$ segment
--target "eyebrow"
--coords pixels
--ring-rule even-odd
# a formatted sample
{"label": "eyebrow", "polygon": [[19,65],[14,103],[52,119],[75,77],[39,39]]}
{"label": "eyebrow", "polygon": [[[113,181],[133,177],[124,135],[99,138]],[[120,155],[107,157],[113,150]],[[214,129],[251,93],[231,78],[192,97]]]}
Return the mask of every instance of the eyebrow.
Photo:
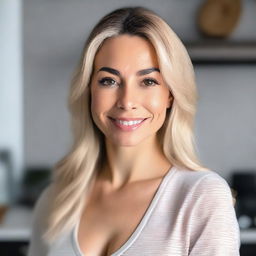
{"label": "eyebrow", "polygon": [[[151,68],[144,69],[137,72],[136,75],[139,76],[145,75],[155,71],[160,73],[160,69],[155,67],[151,67]],[[104,67],[100,68],[97,72],[97,73],[101,71],[105,71],[118,76],[121,76],[120,72],[118,70],[108,67]]]}

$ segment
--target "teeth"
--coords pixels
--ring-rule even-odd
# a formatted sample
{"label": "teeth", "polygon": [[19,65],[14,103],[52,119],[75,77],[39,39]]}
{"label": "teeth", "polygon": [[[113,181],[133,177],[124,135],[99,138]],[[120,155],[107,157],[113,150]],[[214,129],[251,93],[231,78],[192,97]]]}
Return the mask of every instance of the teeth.
{"label": "teeth", "polygon": [[143,120],[137,121],[126,121],[116,120],[117,122],[123,125],[129,126],[141,123]]}

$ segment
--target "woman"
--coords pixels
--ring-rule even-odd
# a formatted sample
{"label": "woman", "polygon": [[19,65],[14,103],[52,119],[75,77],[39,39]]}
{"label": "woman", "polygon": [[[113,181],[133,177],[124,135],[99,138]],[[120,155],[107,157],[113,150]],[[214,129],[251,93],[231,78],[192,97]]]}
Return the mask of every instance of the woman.
{"label": "woman", "polygon": [[197,98],[193,68],[186,50],[181,42],[164,20],[150,10],[140,7],[118,9],[103,17],[95,27],[88,38],[80,65],[72,83],[69,102],[71,111],[74,137],[73,149],[56,166],[52,183],[42,194],[35,207],[33,232],[28,256],[49,255],[53,256],[98,255],[152,255],[229,256],[239,255],[239,232],[230,189],[226,181],[214,172],[202,166],[197,159],[194,148],[193,137],[193,124]]}

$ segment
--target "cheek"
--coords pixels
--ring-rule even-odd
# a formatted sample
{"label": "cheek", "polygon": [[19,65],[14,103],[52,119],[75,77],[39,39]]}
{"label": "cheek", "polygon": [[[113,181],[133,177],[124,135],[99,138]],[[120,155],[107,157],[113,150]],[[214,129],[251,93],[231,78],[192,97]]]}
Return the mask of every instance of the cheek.
{"label": "cheek", "polygon": [[91,100],[91,106],[92,112],[96,112],[96,113],[100,111],[98,110],[100,110],[102,106],[100,105],[105,101],[99,100],[101,99],[100,95],[92,93]]}
{"label": "cheek", "polygon": [[167,93],[159,92],[152,95],[150,96],[152,97],[148,97],[148,102],[151,109],[155,114],[162,114],[165,110],[166,112],[168,96],[165,94]]}
{"label": "cheek", "polygon": [[108,110],[112,103],[111,101],[111,97],[110,97],[105,93],[101,91],[95,91],[97,90],[93,91],[92,90],[91,97],[91,110],[94,117],[96,116],[94,115],[98,116],[102,113],[103,113]]}

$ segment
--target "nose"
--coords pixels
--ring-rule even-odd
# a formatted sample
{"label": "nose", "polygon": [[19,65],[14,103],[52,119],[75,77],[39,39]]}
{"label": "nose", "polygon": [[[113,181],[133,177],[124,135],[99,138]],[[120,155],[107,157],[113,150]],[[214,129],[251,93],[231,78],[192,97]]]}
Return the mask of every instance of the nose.
{"label": "nose", "polygon": [[126,110],[136,109],[138,105],[138,100],[137,102],[138,96],[136,91],[135,93],[135,89],[134,89],[132,84],[126,84],[121,86],[120,86],[118,94],[117,103],[117,107],[121,109]]}

